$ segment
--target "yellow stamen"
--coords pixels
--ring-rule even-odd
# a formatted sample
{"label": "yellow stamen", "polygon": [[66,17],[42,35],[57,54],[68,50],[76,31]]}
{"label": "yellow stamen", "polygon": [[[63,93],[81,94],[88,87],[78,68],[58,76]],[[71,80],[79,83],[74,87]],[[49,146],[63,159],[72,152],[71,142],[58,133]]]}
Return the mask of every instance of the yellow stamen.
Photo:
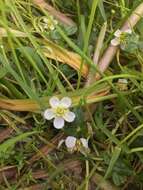
{"label": "yellow stamen", "polygon": [[54,113],[58,116],[64,116],[65,114],[68,110],[62,107],[56,107],[58,108],[54,109]]}

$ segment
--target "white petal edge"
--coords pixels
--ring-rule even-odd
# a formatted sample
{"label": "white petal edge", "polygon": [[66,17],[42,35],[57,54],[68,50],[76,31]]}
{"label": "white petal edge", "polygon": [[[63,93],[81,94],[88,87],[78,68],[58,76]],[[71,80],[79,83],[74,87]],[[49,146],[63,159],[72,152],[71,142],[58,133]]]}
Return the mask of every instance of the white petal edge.
{"label": "white petal edge", "polygon": [[62,117],[66,120],[65,121],[69,122],[73,122],[75,120],[75,116],[76,117],[74,112],[67,111],[69,112],[65,113],[66,114]]}
{"label": "white petal edge", "polygon": [[43,20],[46,24],[48,22],[48,18],[43,18]]}
{"label": "white petal edge", "polygon": [[128,84],[128,80],[126,79],[118,79],[118,83]]}
{"label": "white petal edge", "polygon": [[55,116],[55,115],[52,109],[47,109],[45,110],[43,115],[45,119],[50,120],[54,118]]}
{"label": "white petal edge", "polygon": [[65,144],[67,148],[72,149],[74,148],[76,144],[76,140],[78,140],[76,138],[72,136],[68,136],[65,141]]}
{"label": "white petal edge", "polygon": [[119,37],[120,37],[122,33],[123,32],[119,29],[115,31],[114,36]]}
{"label": "white petal edge", "polygon": [[53,123],[55,128],[58,129],[60,129],[64,127],[64,119],[61,117],[55,117],[54,122],[55,123]]}
{"label": "white petal edge", "polygon": [[69,108],[71,106],[72,102],[71,98],[67,97],[63,97],[60,102],[61,106],[63,106],[65,108]]}
{"label": "white petal edge", "polygon": [[125,33],[132,34],[132,30],[130,29],[128,29],[124,31]]}
{"label": "white petal edge", "polygon": [[126,45],[123,43],[121,43],[120,46],[121,49],[124,50],[125,50]]}
{"label": "white petal edge", "polygon": [[88,148],[89,148],[88,145],[88,140],[84,138],[80,138],[81,144],[82,142],[83,147]]}
{"label": "white petal edge", "polygon": [[54,20],[54,25],[57,25],[58,23],[58,21],[56,20]]}
{"label": "white petal edge", "polygon": [[49,28],[51,28],[49,29],[53,31],[55,28],[56,27],[52,24]]}
{"label": "white petal edge", "polygon": [[56,97],[51,97],[49,101],[50,106],[53,108],[55,108],[59,106],[60,102],[60,100]]}
{"label": "white petal edge", "polygon": [[120,39],[119,38],[115,38],[111,40],[111,45],[114,46],[118,46],[120,43]]}

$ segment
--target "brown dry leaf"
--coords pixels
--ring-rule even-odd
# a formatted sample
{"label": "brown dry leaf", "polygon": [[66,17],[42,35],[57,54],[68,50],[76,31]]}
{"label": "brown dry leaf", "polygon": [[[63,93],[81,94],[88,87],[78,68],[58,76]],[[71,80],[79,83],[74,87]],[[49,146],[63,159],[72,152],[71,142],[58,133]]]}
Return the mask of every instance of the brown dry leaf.
{"label": "brown dry leaf", "polygon": [[74,170],[76,171],[77,169],[79,173],[82,171],[82,163],[78,160],[66,160],[62,162],[61,166],[64,167],[65,172],[67,170],[75,171]]}
{"label": "brown dry leaf", "polygon": [[48,175],[46,171],[42,170],[40,170],[32,172],[32,178],[37,179],[41,179],[48,178]]}
{"label": "brown dry leaf", "polygon": [[[79,71],[81,66],[82,60],[82,58],[77,54],[73,52],[67,50],[57,45],[49,40],[46,40],[46,45],[47,45],[45,50],[44,51],[44,55],[49,58],[56,60],[60,62],[65,63],[72,67],[73,68],[77,71]],[[84,63],[82,66],[82,68],[81,73],[83,77],[87,77],[88,73],[88,68],[87,64]]]}
{"label": "brown dry leaf", "polygon": [[33,185],[28,187],[22,188],[17,189],[19,190],[42,190],[43,189],[44,190],[45,189],[47,185],[45,184],[35,184],[37,185]]}
{"label": "brown dry leaf", "polygon": [[[17,37],[28,37],[26,36],[28,35],[23,32],[17,30],[11,29],[9,29],[9,33],[10,32]],[[8,35],[7,30],[3,28],[0,28],[0,36],[3,37],[7,37]]]}
{"label": "brown dry leaf", "polygon": [[6,99],[1,99],[0,97],[0,108],[3,109],[7,110],[20,111],[33,111],[40,110],[40,107],[38,103],[35,102],[37,101],[30,100],[26,99],[28,100],[20,100],[16,99],[18,100]]}
{"label": "brown dry leaf", "polygon": [[17,170],[16,166],[5,166],[7,167],[0,168],[0,185],[4,180],[4,176],[8,179],[15,177],[13,178],[15,178],[18,173],[17,174]]}
{"label": "brown dry leaf", "polygon": [[0,143],[6,139],[10,137],[10,136],[14,130],[13,128],[7,127],[6,129],[0,130]]}
{"label": "brown dry leaf", "polygon": [[[15,99],[17,100],[7,99],[0,98],[0,108],[3,109],[17,111],[32,111],[30,112],[40,111],[40,104],[38,104],[38,102],[29,99],[21,100]],[[109,93],[110,89],[108,86],[106,89],[103,89],[99,92],[93,95],[88,95],[90,96],[85,97],[86,102],[88,103],[92,103],[100,101],[99,98],[102,97],[106,96]],[[73,98],[72,96],[73,106],[78,105],[80,100],[83,97],[79,96],[74,96]],[[51,97],[45,97],[38,99],[46,106],[48,106],[49,98]]]}
{"label": "brown dry leaf", "polygon": [[[67,64],[73,68],[77,71],[79,71],[81,66],[82,60],[81,56],[78,55],[78,54],[71,51],[69,51],[63,48],[49,40],[45,40],[47,41],[42,41],[43,45],[45,45],[45,47],[43,51],[45,56],[51,59]],[[23,32],[21,32],[17,30],[9,29],[9,32],[15,36],[16,37],[27,37],[27,34]],[[88,68],[87,64],[83,63],[82,65],[81,74],[84,78],[85,77],[88,75]],[[7,37],[8,35],[7,30],[3,28],[0,28],[0,36],[3,37]]]}

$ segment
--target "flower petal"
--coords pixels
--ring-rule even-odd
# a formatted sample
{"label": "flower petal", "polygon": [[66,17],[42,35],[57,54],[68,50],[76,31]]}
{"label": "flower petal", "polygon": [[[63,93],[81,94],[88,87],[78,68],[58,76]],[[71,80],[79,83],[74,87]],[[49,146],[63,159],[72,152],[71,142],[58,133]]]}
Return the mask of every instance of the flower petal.
{"label": "flower petal", "polygon": [[124,49],[125,51],[126,45],[125,43],[121,43],[120,46],[120,47],[123,51]]}
{"label": "flower petal", "polygon": [[76,138],[72,136],[68,136],[65,141],[65,143],[66,147],[70,149],[74,148],[76,144],[76,140],[78,140]]}
{"label": "flower petal", "polygon": [[54,126],[56,129],[60,129],[64,127],[64,119],[61,117],[56,117],[54,120]]}
{"label": "flower petal", "polygon": [[121,36],[122,32],[119,28],[116,32],[115,30],[114,36],[119,37]]}
{"label": "flower petal", "polygon": [[128,29],[123,32],[125,33],[132,34],[132,30],[130,29]]}
{"label": "flower petal", "polygon": [[83,147],[88,149],[89,148],[88,145],[88,140],[84,138],[80,138],[81,144],[82,142]]}
{"label": "flower petal", "polygon": [[56,20],[54,20],[54,25],[57,25],[58,23],[58,21]]}
{"label": "flower petal", "polygon": [[47,23],[49,19],[45,17],[43,18],[43,22]]}
{"label": "flower petal", "polygon": [[128,84],[128,80],[124,78],[120,78],[122,79],[118,79],[118,83]]}
{"label": "flower petal", "polygon": [[53,31],[55,28],[55,27],[52,23],[49,28],[51,28],[49,29]]}
{"label": "flower petal", "polygon": [[55,115],[52,109],[47,109],[43,112],[45,113],[43,114],[45,119],[50,120],[54,118],[55,116]]}
{"label": "flower petal", "polygon": [[62,117],[66,120],[65,121],[69,122],[73,122],[75,118],[76,117],[74,112],[67,111],[69,112],[65,113],[66,114]]}
{"label": "flower petal", "polygon": [[61,106],[63,106],[65,108],[69,108],[71,106],[72,102],[71,98],[67,97],[63,97],[60,102]]}
{"label": "flower petal", "polygon": [[49,101],[50,104],[52,108],[55,108],[59,106],[60,102],[60,100],[56,97],[51,97]]}
{"label": "flower petal", "polygon": [[118,46],[120,43],[120,39],[119,38],[115,38],[111,40],[111,45],[114,46]]}

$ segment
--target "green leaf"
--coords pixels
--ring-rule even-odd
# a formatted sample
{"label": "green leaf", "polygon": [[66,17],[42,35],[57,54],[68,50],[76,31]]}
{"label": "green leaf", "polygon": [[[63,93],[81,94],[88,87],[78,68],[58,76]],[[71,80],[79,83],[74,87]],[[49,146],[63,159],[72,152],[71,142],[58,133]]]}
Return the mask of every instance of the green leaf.
{"label": "green leaf", "polygon": [[125,182],[126,178],[125,176],[118,175],[118,174],[114,172],[112,176],[112,179],[115,185],[119,186],[123,184]]}
{"label": "green leaf", "polygon": [[130,53],[135,53],[135,50],[136,52],[139,48],[139,36],[136,34],[134,33],[130,35],[126,35],[125,40],[121,45],[121,49],[122,49],[127,52]]}
{"label": "green leaf", "polygon": [[108,178],[108,177],[111,173],[117,160],[119,157],[121,152],[121,148],[119,147],[115,147],[115,149],[112,155],[112,157],[110,161],[109,166],[106,172],[104,177],[105,179]]}
{"label": "green leaf", "polygon": [[33,135],[34,134],[39,133],[36,131],[32,131],[34,132],[27,132],[19,135],[10,139],[9,139],[0,145],[0,154],[7,152],[8,149],[14,146],[17,142],[22,140],[29,136]]}
{"label": "green leaf", "polygon": [[4,77],[8,72],[5,67],[0,67],[0,79]]}
{"label": "green leaf", "polygon": [[69,36],[75,34],[77,30],[77,26],[76,25],[74,26],[70,26],[64,25],[63,27],[63,31],[64,30],[66,35]]}
{"label": "green leaf", "polygon": [[101,14],[105,22],[107,19],[104,7],[103,2],[103,0],[100,0],[98,6]]}

